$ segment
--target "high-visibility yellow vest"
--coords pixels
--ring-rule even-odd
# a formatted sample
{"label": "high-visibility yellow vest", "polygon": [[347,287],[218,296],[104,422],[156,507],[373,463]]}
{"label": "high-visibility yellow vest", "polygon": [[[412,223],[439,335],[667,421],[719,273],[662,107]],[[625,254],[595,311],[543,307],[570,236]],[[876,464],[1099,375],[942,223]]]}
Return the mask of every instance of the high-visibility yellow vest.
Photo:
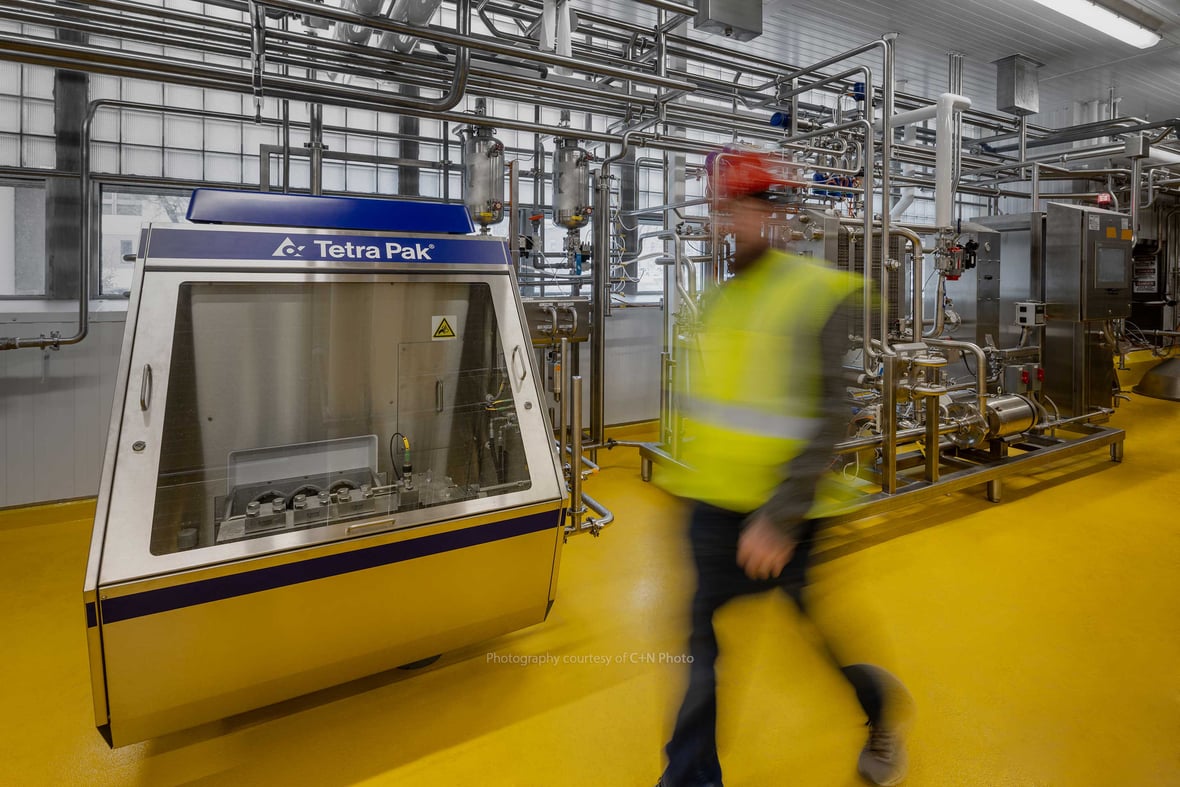
{"label": "high-visibility yellow vest", "polygon": [[669,466],[658,475],[659,484],[672,493],[734,511],[751,512],[766,502],[784,479],[785,465],[800,453],[819,429],[824,367],[840,360],[819,358],[822,329],[848,295],[860,288],[860,277],[772,249],[752,265],[714,291],[705,302],[698,340],[686,348],[688,373],[679,378],[676,397],[684,435],[679,458],[684,467]]}

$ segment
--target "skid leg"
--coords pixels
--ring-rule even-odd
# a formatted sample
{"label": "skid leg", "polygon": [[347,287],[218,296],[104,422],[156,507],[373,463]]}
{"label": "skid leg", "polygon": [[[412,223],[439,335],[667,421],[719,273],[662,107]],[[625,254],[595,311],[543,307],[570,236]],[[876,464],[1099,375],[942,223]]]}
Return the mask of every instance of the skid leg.
{"label": "skid leg", "polygon": [[987,482],[987,497],[990,502],[997,503],[1002,502],[1002,481],[999,479],[994,479]]}

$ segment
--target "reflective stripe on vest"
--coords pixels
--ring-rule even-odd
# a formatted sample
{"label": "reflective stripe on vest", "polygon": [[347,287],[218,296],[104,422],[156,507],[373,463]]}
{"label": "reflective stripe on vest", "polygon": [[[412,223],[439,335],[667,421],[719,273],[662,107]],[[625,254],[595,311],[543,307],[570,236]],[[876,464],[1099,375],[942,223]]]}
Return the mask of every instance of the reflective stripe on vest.
{"label": "reflective stripe on vest", "polygon": [[657,477],[663,487],[680,496],[692,498],[735,511],[752,511],[765,503],[785,478],[785,466],[802,451],[820,429],[823,359],[819,356],[822,329],[843,300],[859,286],[859,277],[772,250],[750,268],[726,283],[705,303],[698,349],[684,348],[689,382],[685,391],[681,375],[677,400],[684,437],[679,458],[686,468],[669,467]]}
{"label": "reflective stripe on vest", "polygon": [[817,434],[822,425],[822,419],[794,416],[783,413],[776,413],[735,403],[727,403],[706,400],[689,395],[682,398],[681,406],[685,418],[733,431],[786,440],[809,440]]}

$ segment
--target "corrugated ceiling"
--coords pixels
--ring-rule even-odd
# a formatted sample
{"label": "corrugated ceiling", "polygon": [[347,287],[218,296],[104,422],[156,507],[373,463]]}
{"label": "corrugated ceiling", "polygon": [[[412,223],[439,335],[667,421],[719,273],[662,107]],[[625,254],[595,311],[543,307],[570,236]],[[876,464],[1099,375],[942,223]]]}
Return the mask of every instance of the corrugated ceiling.
{"label": "corrugated ceiling", "polygon": [[[947,89],[948,51],[964,54],[964,91],[981,110],[995,110],[995,60],[1020,52],[1041,62],[1041,113],[1029,121],[1054,127],[1074,122],[1075,102],[1108,101],[1112,90],[1121,101],[1118,113],[1157,120],[1180,115],[1180,0],[1120,0],[1123,4],[1159,21],[1164,40],[1151,50],[1138,50],[1028,0],[823,0],[765,0],[763,36],[751,42],[732,45],[795,66],[815,62],[892,31],[899,33],[897,78],[905,92],[933,96]],[[575,7],[647,23],[654,19],[654,10],[627,0],[575,0]],[[723,44],[726,39],[692,30],[691,36]]]}

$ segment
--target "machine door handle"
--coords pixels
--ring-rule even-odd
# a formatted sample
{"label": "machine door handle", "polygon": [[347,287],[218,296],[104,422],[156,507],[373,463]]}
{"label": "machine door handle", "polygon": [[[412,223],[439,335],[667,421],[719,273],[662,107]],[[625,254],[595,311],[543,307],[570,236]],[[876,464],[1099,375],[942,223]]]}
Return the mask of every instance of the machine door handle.
{"label": "machine door handle", "polygon": [[445,405],[445,398],[444,381],[441,379],[437,379],[435,389],[435,409],[437,413],[443,413]]}
{"label": "machine door handle", "polygon": [[512,360],[513,382],[515,391],[519,392],[522,384],[527,376],[527,366],[524,360],[523,352],[520,345],[516,345],[513,349],[511,356]]}
{"label": "machine door handle", "polygon": [[142,376],[140,398],[140,405],[141,411],[146,411],[149,409],[152,396],[152,370],[150,364],[145,364]]}

